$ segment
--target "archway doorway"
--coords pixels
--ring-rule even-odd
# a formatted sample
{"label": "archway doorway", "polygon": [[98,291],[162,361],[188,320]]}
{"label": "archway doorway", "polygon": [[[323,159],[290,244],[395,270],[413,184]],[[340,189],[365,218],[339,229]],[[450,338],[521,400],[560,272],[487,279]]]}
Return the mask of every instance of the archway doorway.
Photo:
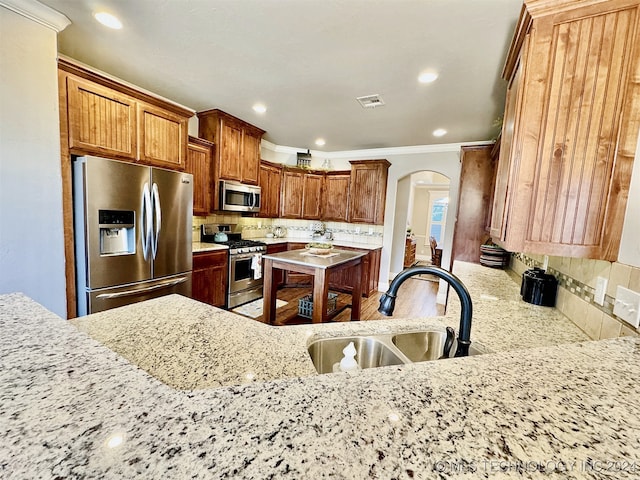
{"label": "archway doorway", "polygon": [[449,186],[450,182],[449,178],[437,172],[431,171],[420,171],[410,175],[410,188],[407,221],[407,229],[416,241],[416,260],[431,261],[431,244],[430,239],[434,239],[438,246],[442,248],[448,226],[447,220],[450,192]]}

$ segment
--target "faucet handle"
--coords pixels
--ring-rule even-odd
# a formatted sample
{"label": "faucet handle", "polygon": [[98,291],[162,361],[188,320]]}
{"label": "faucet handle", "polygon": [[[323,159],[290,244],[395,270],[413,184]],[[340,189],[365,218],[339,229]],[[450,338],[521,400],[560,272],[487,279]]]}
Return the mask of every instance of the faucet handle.
{"label": "faucet handle", "polygon": [[455,330],[451,327],[447,326],[449,327],[446,327],[446,338],[445,343],[443,349],[443,355],[439,358],[443,359],[448,358],[450,355],[450,351],[453,344],[453,342],[455,338]]}

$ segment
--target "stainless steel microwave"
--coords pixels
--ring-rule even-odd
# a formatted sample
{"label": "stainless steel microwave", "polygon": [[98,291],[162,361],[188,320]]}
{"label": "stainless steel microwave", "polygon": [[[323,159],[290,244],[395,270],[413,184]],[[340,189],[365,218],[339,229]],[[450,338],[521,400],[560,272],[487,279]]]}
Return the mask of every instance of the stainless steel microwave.
{"label": "stainless steel microwave", "polygon": [[223,211],[246,212],[259,212],[261,201],[261,188],[258,186],[242,184],[241,183],[222,180],[220,183],[219,195],[220,203],[219,208]]}

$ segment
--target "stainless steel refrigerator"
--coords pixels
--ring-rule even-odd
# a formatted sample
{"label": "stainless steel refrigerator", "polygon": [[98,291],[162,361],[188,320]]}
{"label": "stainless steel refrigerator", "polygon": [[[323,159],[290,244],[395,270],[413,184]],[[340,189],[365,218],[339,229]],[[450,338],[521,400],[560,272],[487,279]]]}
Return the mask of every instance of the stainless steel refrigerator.
{"label": "stainless steel refrigerator", "polygon": [[74,159],[73,176],[74,216],[78,315],[80,316],[172,293],[191,296],[192,242],[192,213],[193,179],[191,174],[94,157],[87,156]]}

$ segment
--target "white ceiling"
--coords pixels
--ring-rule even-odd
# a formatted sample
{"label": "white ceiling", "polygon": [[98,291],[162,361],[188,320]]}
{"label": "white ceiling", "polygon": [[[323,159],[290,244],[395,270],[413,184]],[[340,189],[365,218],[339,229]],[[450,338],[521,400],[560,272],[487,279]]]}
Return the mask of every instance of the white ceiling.
{"label": "white ceiling", "polygon": [[[493,123],[503,112],[505,84],[499,77],[522,0],[48,0],[42,2],[67,16],[73,23],[59,35],[59,52],[199,111],[218,107],[267,131],[265,139],[279,145],[328,151],[479,141],[493,139],[498,130]],[[125,26],[120,31],[107,29],[93,20],[92,13],[101,9],[116,14]],[[362,109],[355,97],[380,93],[386,105],[372,109]],[[425,69],[438,70],[440,77],[432,84],[418,84],[417,75]],[[264,115],[256,114],[251,107],[258,101],[269,107]],[[431,134],[437,128],[444,128],[450,133],[438,139]],[[327,140],[323,148],[313,144],[318,136]]]}

